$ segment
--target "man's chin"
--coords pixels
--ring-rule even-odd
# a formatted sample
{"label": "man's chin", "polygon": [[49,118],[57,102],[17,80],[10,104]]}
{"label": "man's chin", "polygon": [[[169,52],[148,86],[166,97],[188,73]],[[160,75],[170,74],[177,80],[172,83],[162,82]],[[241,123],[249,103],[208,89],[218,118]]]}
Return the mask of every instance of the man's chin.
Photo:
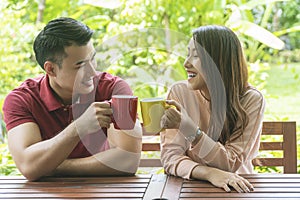
{"label": "man's chin", "polygon": [[87,94],[93,91],[94,87],[95,86],[89,86],[91,87],[84,86],[86,87],[81,87],[77,92],[77,93],[82,94]]}

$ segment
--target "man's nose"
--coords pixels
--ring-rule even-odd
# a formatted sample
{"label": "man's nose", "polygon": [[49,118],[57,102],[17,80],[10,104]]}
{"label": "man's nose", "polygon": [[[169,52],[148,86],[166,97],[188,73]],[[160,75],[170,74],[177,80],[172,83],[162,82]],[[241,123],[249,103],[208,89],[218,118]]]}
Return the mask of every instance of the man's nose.
{"label": "man's nose", "polygon": [[90,61],[89,63],[88,61],[88,64],[87,71],[86,71],[89,76],[95,76],[96,75],[96,71],[95,67],[96,69],[95,63]]}

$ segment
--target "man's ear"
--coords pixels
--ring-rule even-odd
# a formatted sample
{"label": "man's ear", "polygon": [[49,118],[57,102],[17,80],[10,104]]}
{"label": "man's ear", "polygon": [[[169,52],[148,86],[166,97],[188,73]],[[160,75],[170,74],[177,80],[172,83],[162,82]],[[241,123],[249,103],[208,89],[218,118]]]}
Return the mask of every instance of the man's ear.
{"label": "man's ear", "polygon": [[44,64],[44,69],[46,73],[50,76],[54,76],[55,78],[56,74],[56,71],[57,65],[54,63],[50,61],[46,61]]}

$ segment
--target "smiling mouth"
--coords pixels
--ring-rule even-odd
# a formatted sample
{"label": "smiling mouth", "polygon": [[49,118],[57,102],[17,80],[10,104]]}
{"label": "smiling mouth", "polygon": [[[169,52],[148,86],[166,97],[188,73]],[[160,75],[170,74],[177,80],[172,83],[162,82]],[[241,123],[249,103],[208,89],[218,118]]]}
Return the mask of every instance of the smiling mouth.
{"label": "smiling mouth", "polygon": [[89,86],[93,84],[93,80],[92,79],[90,80],[84,81],[83,84]]}
{"label": "smiling mouth", "polygon": [[188,73],[188,78],[193,78],[198,74],[195,73]]}

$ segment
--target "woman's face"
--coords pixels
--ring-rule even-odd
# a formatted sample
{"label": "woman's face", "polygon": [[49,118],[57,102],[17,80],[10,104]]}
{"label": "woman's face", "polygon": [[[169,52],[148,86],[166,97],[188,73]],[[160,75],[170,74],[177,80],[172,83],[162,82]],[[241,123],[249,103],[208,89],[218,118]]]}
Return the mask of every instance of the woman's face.
{"label": "woman's face", "polygon": [[196,50],[193,38],[192,38],[189,43],[188,46],[188,54],[186,59],[184,63],[184,68],[185,66],[188,76],[188,83],[190,88],[194,90],[200,90],[206,87],[205,81],[200,73],[200,69],[201,65],[200,58],[198,57],[197,50]]}

